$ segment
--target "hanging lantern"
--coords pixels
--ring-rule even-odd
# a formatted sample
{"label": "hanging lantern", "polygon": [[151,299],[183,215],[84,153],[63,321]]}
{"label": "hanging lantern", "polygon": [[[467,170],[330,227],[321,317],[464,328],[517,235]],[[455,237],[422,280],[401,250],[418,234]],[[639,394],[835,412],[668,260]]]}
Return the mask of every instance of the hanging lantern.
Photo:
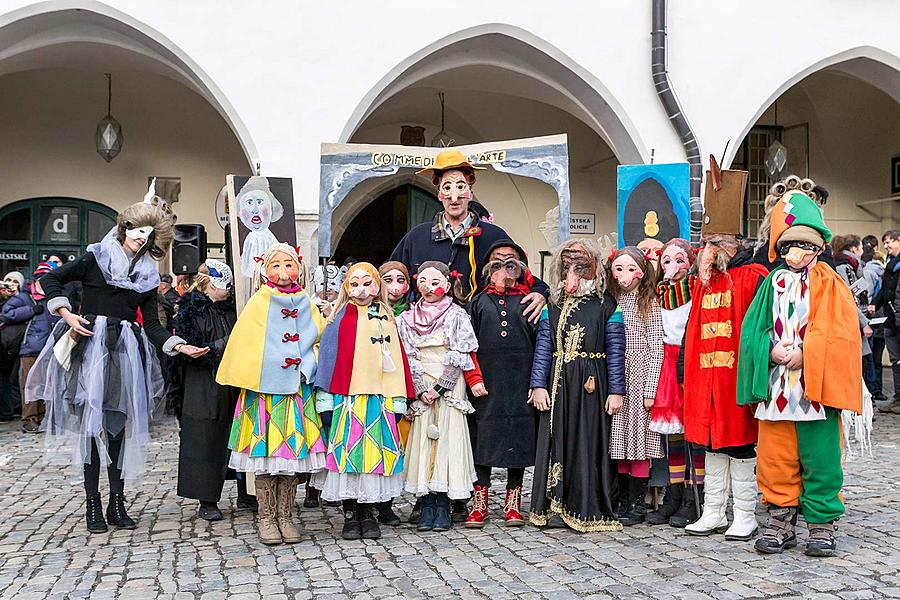
{"label": "hanging lantern", "polygon": [[444,92],[438,94],[441,106],[441,130],[431,140],[430,147],[446,148],[451,146],[455,143],[455,139],[450,136],[444,129],[445,105]]}
{"label": "hanging lantern", "polygon": [[108,108],[106,116],[98,123],[95,135],[95,140],[97,153],[107,162],[111,162],[121,151],[123,143],[123,137],[122,126],[111,114],[111,73],[105,73],[108,83]]}

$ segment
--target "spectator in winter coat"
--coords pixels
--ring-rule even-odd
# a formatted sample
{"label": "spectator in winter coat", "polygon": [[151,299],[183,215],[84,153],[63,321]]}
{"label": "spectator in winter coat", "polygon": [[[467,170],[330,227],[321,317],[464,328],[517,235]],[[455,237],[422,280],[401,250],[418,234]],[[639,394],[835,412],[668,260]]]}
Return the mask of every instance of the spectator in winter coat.
{"label": "spectator in winter coat", "polygon": [[[863,277],[866,282],[866,290],[871,303],[880,290],[885,268],[885,261],[884,256],[878,249],[878,239],[871,235],[863,238],[862,242],[863,248],[862,258],[863,266]],[[874,325],[873,330],[873,336],[869,339],[872,350],[874,376],[871,381],[867,381],[867,386],[876,404],[886,401],[883,391],[882,370],[882,359],[885,347],[883,325]],[[883,309],[866,315],[871,319],[884,316]]]}
{"label": "spectator in winter coat", "polygon": [[[39,278],[55,268],[55,264],[41,261],[34,272],[35,281],[29,285],[29,293],[19,294],[4,305],[3,312],[4,319],[12,323],[28,323],[19,350],[19,390],[23,397],[28,374],[51,334],[54,325],[59,320],[58,316],[51,315],[47,308]],[[44,405],[43,400],[22,405],[22,430],[27,433],[37,433],[44,415]]]}
{"label": "spectator in winter coat", "polygon": [[[0,421],[8,422],[14,420],[14,413],[21,404],[21,400],[16,382],[18,365],[18,349],[21,339],[22,327],[12,324],[8,324],[0,318]],[[0,307],[4,307],[6,303],[20,293],[24,286],[24,278],[21,273],[14,271],[7,274],[0,283]]]}
{"label": "spectator in winter coat", "polygon": [[900,230],[889,230],[883,235],[882,239],[889,258],[885,270],[881,287],[869,308],[869,312],[873,313],[879,309],[883,309],[886,320],[884,327],[884,338],[892,366],[894,385],[893,398],[889,403],[878,406],[879,411],[900,414],[900,333],[896,319],[895,310],[900,307],[900,301],[898,285],[900,278]]}
{"label": "spectator in winter coat", "polygon": [[869,300],[868,292],[865,288],[864,271],[861,260],[863,248],[860,237],[854,234],[843,236],[836,236],[832,241],[834,256],[835,269],[846,284],[850,287],[857,305],[858,318],[862,337],[862,361],[863,377],[868,390],[875,375],[870,339],[874,332],[869,323],[867,307]]}

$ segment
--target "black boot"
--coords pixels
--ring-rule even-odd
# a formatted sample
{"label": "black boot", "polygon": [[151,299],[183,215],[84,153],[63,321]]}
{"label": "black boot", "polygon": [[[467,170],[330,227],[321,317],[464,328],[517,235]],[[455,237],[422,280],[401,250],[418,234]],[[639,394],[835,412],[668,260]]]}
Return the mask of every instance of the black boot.
{"label": "black boot", "polygon": [[631,502],[631,487],[630,482],[631,478],[629,475],[620,473],[617,477],[618,489],[618,496],[614,508],[614,515],[618,518],[625,514]]}
{"label": "black boot", "polygon": [[632,477],[631,501],[627,510],[619,519],[623,526],[633,526],[644,522],[647,514],[645,499],[649,478],[642,478]]}
{"label": "black boot", "polygon": [[464,522],[468,517],[469,511],[467,505],[468,500],[453,500],[451,510],[451,520],[455,523]]}
{"label": "black boot", "polygon": [[392,511],[392,500],[387,501],[376,504],[377,516],[379,523],[389,526],[397,526],[401,524],[401,519]]}
{"label": "black boot", "polygon": [[781,553],[786,549],[795,547],[797,543],[795,528],[798,513],[796,507],[778,507],[770,504],[769,511],[769,517],[762,534],[756,541],[754,546],[757,551],[767,554],[776,554]]}
{"label": "black boot", "polygon": [[258,502],[255,496],[253,496],[247,493],[247,489],[246,480],[241,478],[236,479],[237,485],[237,489],[238,493],[236,503],[236,507],[239,509],[249,509],[254,512],[258,512]]}
{"label": "black boot", "polygon": [[343,500],[342,505],[345,520],[342,531],[342,538],[346,540],[357,540],[362,538],[362,531],[360,521],[358,517],[357,504],[355,500]]}
{"label": "black boot", "polygon": [[[692,487],[683,487],[682,503],[680,507],[670,518],[668,522],[670,526],[677,528],[683,528],[697,521],[699,514]],[[697,491],[701,505],[703,501],[703,484],[697,486]]]}
{"label": "black boot", "polygon": [[88,531],[92,533],[102,533],[108,530],[107,523],[103,516],[101,495],[97,494],[92,496],[88,496],[86,502],[86,518]]}
{"label": "black boot", "polygon": [[422,516],[422,498],[416,498],[415,502],[409,517],[408,522],[412,524],[418,524]]}
{"label": "black boot", "polygon": [[651,512],[647,514],[647,522],[652,525],[665,524],[669,522],[671,516],[676,513],[682,504],[682,499],[685,489],[683,484],[676,484],[674,485],[670,483],[666,486],[666,490],[664,499],[658,510]]}
{"label": "black boot", "polygon": [[834,555],[836,548],[836,544],[834,536],[835,527],[832,521],[818,524],[808,523],[809,535],[805,551],[805,555],[817,557],[826,557]]}
{"label": "black boot", "polygon": [[378,522],[374,516],[373,511],[374,505],[357,503],[357,516],[359,520],[361,531],[361,535],[363,539],[377,539],[381,537],[381,533]]}
{"label": "black boot", "polygon": [[106,513],[107,521],[111,524],[120,529],[132,530],[136,528],[136,524],[134,520],[129,517],[126,511],[124,501],[124,494],[120,492],[111,494]]}
{"label": "black boot", "polygon": [[320,491],[315,489],[307,483],[305,489],[305,498],[303,504],[304,508],[316,508],[320,506]]}
{"label": "black boot", "polygon": [[200,501],[200,504],[198,510],[198,516],[203,519],[209,521],[218,521],[223,519],[223,515],[220,509],[218,508],[217,503],[213,502]]}

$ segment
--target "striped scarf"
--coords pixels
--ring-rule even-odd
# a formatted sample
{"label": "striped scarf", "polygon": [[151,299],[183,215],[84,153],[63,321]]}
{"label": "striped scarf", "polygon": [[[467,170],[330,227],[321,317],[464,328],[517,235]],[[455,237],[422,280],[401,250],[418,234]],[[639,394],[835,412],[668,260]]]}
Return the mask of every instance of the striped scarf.
{"label": "striped scarf", "polygon": [[660,305],[663,310],[672,310],[684,305],[691,301],[691,289],[696,278],[694,275],[690,275],[678,281],[662,281],[657,286],[657,292]]}

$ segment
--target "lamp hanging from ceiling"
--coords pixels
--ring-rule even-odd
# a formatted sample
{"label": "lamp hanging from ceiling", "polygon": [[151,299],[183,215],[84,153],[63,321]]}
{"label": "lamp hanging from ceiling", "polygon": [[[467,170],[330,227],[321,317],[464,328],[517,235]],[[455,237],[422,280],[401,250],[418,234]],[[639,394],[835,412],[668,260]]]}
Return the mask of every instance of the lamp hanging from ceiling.
{"label": "lamp hanging from ceiling", "polygon": [[450,136],[445,130],[445,97],[444,92],[439,92],[438,94],[441,107],[441,130],[432,138],[430,143],[431,147],[440,147],[444,148],[452,146],[455,142],[455,139]]}
{"label": "lamp hanging from ceiling", "polygon": [[122,126],[111,114],[111,73],[105,73],[108,84],[108,107],[106,116],[98,123],[95,134],[96,150],[101,157],[107,162],[111,162],[121,151],[123,143],[123,137]]}
{"label": "lamp hanging from ceiling", "polygon": [[[772,180],[779,180],[786,171],[787,163],[787,149],[777,138],[767,147],[764,163],[767,173]],[[774,106],[774,116],[776,131],[778,127],[778,101],[776,100]]]}

